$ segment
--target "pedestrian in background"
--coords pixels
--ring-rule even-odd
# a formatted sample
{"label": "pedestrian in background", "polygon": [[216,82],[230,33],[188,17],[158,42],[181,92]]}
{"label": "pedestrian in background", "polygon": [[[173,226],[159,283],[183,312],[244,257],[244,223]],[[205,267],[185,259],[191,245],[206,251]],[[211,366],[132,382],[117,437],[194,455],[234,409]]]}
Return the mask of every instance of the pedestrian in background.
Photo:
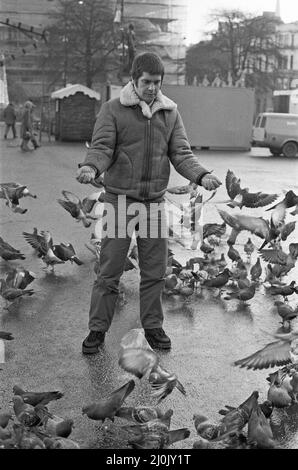
{"label": "pedestrian in background", "polygon": [[[182,176],[208,190],[215,190],[221,183],[217,177],[201,166],[196,156],[192,153],[181,117],[174,102],[161,93],[161,87],[164,74],[164,66],[159,56],[148,51],[135,57],[132,66],[132,80],[121,90],[120,97],[108,101],[102,105],[95,124],[91,144],[84,162],[77,172],[77,181],[87,184],[95,180],[104,172],[105,198],[104,217],[112,204],[115,212],[115,233],[102,236],[99,269],[92,291],[89,315],[89,333],[83,342],[82,348],[83,354],[94,354],[102,344],[112,321],[118,294],[119,281],[124,269],[131,238],[128,228],[136,218],[128,213],[129,204],[138,203],[146,210],[145,219],[135,224],[140,273],[140,319],[147,340],[152,348],[171,349],[171,341],[163,329],[162,293],[166,274],[168,250],[167,240],[168,234],[162,236],[160,227],[164,224],[165,211],[151,210],[155,204],[164,207],[164,196],[169,180],[171,163]],[[125,235],[119,233],[119,213],[122,218],[124,213],[126,226]],[[147,234],[140,237],[138,228],[147,223]],[[158,226],[158,236],[150,234],[150,228]],[[124,195],[127,206],[125,215],[122,206]]]}
{"label": "pedestrian in background", "polygon": [[5,108],[3,113],[4,121],[6,126],[5,128],[4,139],[7,139],[8,133],[11,127],[13,135],[13,139],[17,138],[16,137],[16,129],[15,125],[16,121],[16,112],[13,103],[9,103],[7,107]]}
{"label": "pedestrian in background", "polygon": [[31,151],[28,145],[30,140],[36,150],[40,146],[37,142],[35,136],[33,132],[33,108],[36,106],[30,101],[26,101],[24,105],[24,111],[22,116],[21,129],[21,136],[22,140],[21,145],[21,149],[24,151]]}

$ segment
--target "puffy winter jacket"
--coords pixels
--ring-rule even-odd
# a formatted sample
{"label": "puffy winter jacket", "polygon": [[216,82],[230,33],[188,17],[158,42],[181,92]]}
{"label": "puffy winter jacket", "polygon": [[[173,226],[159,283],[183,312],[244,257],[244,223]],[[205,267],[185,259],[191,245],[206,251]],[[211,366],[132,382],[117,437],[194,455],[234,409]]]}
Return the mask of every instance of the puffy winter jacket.
{"label": "puffy winter jacket", "polygon": [[159,91],[158,95],[151,108],[138,98],[130,81],[122,90],[119,98],[110,100],[102,105],[95,124],[91,144],[84,162],[78,166],[91,165],[96,171],[96,178],[104,172],[104,182],[106,186],[106,191],[117,194],[124,194],[129,197],[139,200],[152,200],[160,198],[165,192],[168,184],[170,173],[170,161],[180,174],[192,182],[200,183],[202,176],[209,172],[199,164],[198,160],[191,151],[182,120],[175,103]]}

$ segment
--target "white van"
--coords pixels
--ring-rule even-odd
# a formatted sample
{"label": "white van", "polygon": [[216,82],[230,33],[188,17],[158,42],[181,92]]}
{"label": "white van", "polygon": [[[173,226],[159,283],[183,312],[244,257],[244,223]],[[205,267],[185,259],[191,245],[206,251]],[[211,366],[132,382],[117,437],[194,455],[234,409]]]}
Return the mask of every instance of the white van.
{"label": "white van", "polygon": [[298,155],[298,114],[280,113],[260,113],[257,118],[253,128],[252,139],[252,145],[263,147],[268,147],[273,155],[280,155],[282,154],[287,157],[293,157]]}

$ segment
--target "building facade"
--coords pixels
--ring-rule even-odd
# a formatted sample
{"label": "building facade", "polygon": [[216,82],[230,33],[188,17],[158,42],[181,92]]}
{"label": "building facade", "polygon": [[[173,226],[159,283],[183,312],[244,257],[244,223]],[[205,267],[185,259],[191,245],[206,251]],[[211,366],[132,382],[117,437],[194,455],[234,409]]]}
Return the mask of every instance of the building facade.
{"label": "building facade", "polygon": [[[4,53],[9,89],[15,96],[11,96],[15,100],[23,100],[49,94],[53,89],[63,85],[63,78],[52,86],[48,79],[51,71],[46,68],[50,67],[45,64],[45,45],[41,36],[37,34],[28,34],[23,31],[33,27],[35,32],[41,32],[51,24],[51,12],[56,11],[59,6],[59,0],[0,0],[0,52]],[[185,62],[186,48],[183,34],[186,29],[187,13],[187,0],[110,0],[115,10],[119,4],[122,10],[121,27],[127,27],[129,23],[134,24],[136,53],[148,50],[153,50],[160,54],[165,64],[165,83],[174,84],[185,84]],[[11,26],[21,23],[21,29]],[[10,24],[6,25],[7,19]]]}
{"label": "building facade", "polygon": [[277,82],[277,89],[293,89],[298,88],[298,21],[291,23],[278,25],[276,29],[276,41],[281,53],[281,58],[278,63],[279,75]]}

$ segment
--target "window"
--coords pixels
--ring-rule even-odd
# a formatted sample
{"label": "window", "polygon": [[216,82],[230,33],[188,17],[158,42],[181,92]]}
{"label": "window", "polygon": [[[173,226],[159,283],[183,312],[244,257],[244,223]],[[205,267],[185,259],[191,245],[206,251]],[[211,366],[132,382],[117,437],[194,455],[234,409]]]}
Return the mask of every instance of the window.
{"label": "window", "polygon": [[292,71],[293,67],[293,63],[294,57],[292,54],[290,57],[290,68]]}
{"label": "window", "polygon": [[258,116],[255,124],[255,127],[259,127],[260,122],[261,118],[261,116]]}
{"label": "window", "polygon": [[266,116],[263,116],[261,122],[260,126],[261,128],[265,128],[266,122]]}

